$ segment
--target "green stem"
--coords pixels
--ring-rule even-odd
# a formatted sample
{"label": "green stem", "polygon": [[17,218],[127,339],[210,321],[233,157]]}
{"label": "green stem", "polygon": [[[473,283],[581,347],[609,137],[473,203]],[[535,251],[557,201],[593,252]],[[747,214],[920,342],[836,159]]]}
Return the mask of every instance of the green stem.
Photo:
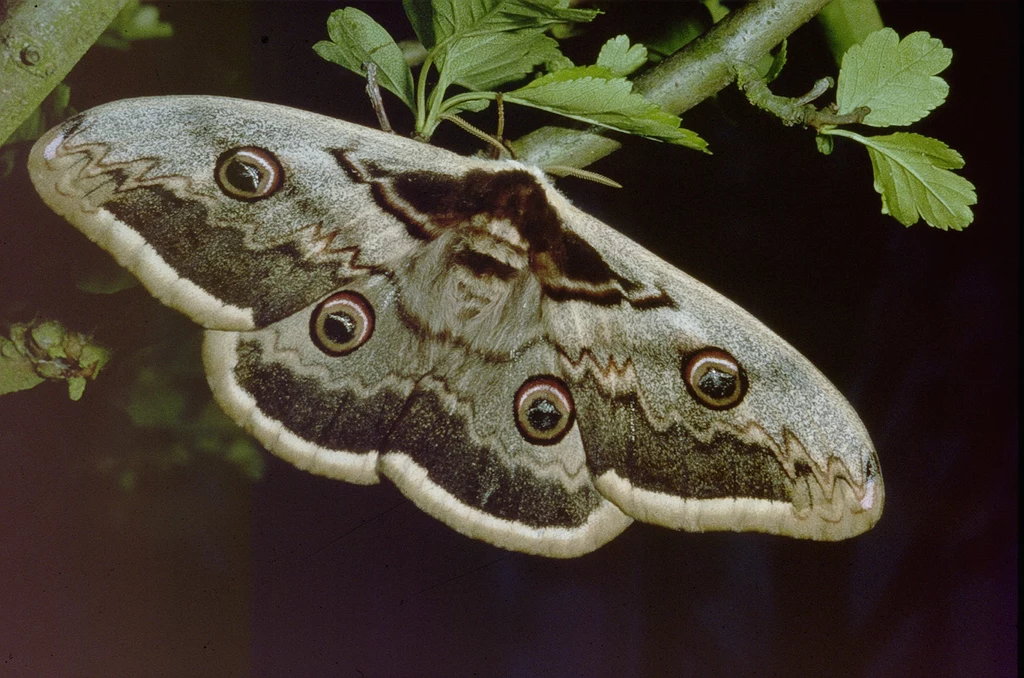
{"label": "green stem", "polygon": [[831,136],[839,136],[849,138],[869,147],[876,148],[878,147],[870,141],[870,137],[865,137],[845,129],[836,128],[826,129],[819,130],[819,134]]}
{"label": "green stem", "polygon": [[420,132],[425,139],[429,139],[432,135],[438,124],[440,124],[444,99],[445,88],[439,85],[435,85],[428,98],[426,119],[424,123],[424,127]]}
{"label": "green stem", "polygon": [[422,134],[425,126],[426,114],[426,86],[428,73],[433,63],[433,50],[428,52],[422,65],[417,79],[416,100],[416,116],[415,129],[418,134]]}
{"label": "green stem", "polygon": [[[703,35],[637,80],[635,89],[670,112],[680,114],[715,94],[735,80],[737,68],[741,65],[755,63],[779,43],[821,10],[828,0],[758,0],[733,12]],[[542,161],[546,164],[580,167],[608,154],[620,147],[617,142],[601,135],[598,129],[593,128],[583,131],[560,128],[543,128],[520,139],[515,145],[518,155],[530,162]]]}
{"label": "green stem", "polygon": [[834,84],[831,78],[822,79],[815,84],[815,90],[803,97],[793,98],[776,95],[771,92],[766,82],[758,76],[757,71],[752,67],[743,65],[738,70],[738,82],[751,104],[776,116],[787,126],[798,125],[811,126],[818,130],[831,126],[847,124],[860,124],[870,112],[870,108],[861,106],[846,114],[839,114],[827,108],[820,110],[809,103]]}

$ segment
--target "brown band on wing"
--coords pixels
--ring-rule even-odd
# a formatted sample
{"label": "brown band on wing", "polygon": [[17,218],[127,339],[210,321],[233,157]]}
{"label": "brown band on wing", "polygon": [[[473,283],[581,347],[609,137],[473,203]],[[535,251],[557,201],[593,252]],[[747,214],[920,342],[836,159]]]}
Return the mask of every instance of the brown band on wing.
{"label": "brown band on wing", "polygon": [[375,179],[389,178],[390,174],[383,170],[372,161],[357,158],[349,155],[350,150],[337,148],[327,150],[336,160],[353,182],[358,183],[370,183]]}
{"label": "brown band on wing", "polygon": [[527,464],[512,464],[497,449],[480,444],[474,439],[468,423],[445,406],[433,392],[419,392],[410,397],[405,410],[381,448],[381,452],[392,451],[405,453],[418,465],[426,470],[430,480],[463,503],[496,517],[538,528],[550,527],[577,528],[585,524],[590,516],[602,506],[603,498],[589,482],[573,488],[557,480],[539,475]]}
{"label": "brown band on wing", "polygon": [[[674,301],[662,290],[653,291],[615,272],[596,249],[575,233],[565,228],[558,213],[548,200],[546,190],[529,171],[518,169],[495,171],[473,169],[458,177],[434,172],[405,172],[389,174],[371,162],[359,159],[341,149],[331,149],[332,153],[353,181],[370,184],[373,196],[380,207],[403,222],[412,237],[431,241],[447,229],[463,228],[481,221],[509,223],[527,246],[531,268],[548,297],[558,301],[577,300],[605,306],[626,302],[638,309],[674,307]],[[505,271],[506,264],[496,259],[488,265],[474,258],[472,270]],[[479,258],[494,258],[479,252]]]}
{"label": "brown band on wing", "polygon": [[452,256],[452,263],[465,267],[478,277],[493,276],[503,280],[509,280],[518,272],[516,268],[500,261],[494,257],[471,249],[461,249]]}
{"label": "brown band on wing", "polygon": [[[205,204],[198,200],[189,200],[157,185],[118,191],[103,206],[120,221],[139,233],[167,264],[179,274],[228,304],[252,308],[257,326],[264,326],[307,305],[311,295],[316,297],[337,285],[337,264],[330,262],[311,262],[299,249],[295,242],[284,242],[259,252],[259,256],[254,256],[243,231],[222,223],[214,223]],[[281,279],[298,280],[303,283],[281,286],[273,282]]]}
{"label": "brown band on wing", "polygon": [[400,414],[406,398],[394,391],[383,389],[369,395],[351,391],[332,381],[328,387],[322,379],[297,375],[286,367],[265,358],[259,341],[247,340],[238,343],[238,360],[233,373],[239,386],[254,398],[260,411],[269,417],[284,424],[287,429],[304,439],[326,448],[360,454],[379,450],[387,431]]}
{"label": "brown band on wing", "polygon": [[[598,393],[595,385],[583,382],[573,386],[581,417],[586,417],[587,426],[580,429],[590,470],[597,477],[611,469],[635,487],[692,499],[742,498],[792,502],[794,481],[773,450],[753,440],[745,440],[738,434],[722,431],[703,441],[682,422],[674,423],[666,429],[655,428],[644,415],[643,407],[634,396],[618,397],[609,408],[606,397]],[[587,409],[602,402],[600,416],[587,416]]]}

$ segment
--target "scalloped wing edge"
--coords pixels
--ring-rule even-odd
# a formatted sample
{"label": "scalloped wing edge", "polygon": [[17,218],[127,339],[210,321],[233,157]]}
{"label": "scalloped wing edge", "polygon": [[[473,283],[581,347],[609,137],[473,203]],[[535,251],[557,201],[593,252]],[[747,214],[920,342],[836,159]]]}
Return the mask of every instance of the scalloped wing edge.
{"label": "scalloped wing edge", "polygon": [[302,470],[357,484],[377,484],[382,474],[419,508],[460,533],[510,550],[558,558],[574,558],[596,550],[621,533],[633,520],[607,499],[578,528],[536,527],[494,516],[461,502],[447,491],[429,479],[427,470],[402,451],[358,454],[323,447],[295,435],[280,422],[263,414],[253,397],[240,386],[234,377],[237,360],[236,348],[242,332],[208,330],[204,337],[203,358],[209,384],[216,400],[225,411],[268,450]]}
{"label": "scalloped wing edge", "polygon": [[154,297],[164,304],[181,312],[204,327],[228,330],[249,330],[255,327],[252,309],[231,305],[210,294],[191,281],[179,275],[140,234],[101,206],[91,211],[84,210],[82,196],[69,195],[61,191],[59,180],[64,174],[61,160],[65,159],[65,164],[74,164],[77,159],[68,160],[57,152],[65,139],[63,128],[59,127],[51,130],[37,141],[30,154],[28,164],[33,184],[45,203],[59,215],[74,225],[90,239],[113,256],[118,263],[132,273]]}

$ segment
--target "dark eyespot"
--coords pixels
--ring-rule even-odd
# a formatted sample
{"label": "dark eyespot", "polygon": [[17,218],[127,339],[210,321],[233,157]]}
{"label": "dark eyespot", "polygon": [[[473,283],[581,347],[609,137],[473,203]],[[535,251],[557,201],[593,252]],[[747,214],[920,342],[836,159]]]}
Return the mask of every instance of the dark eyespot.
{"label": "dark eyespot", "polygon": [[343,291],[330,296],[316,307],[310,319],[310,335],[315,345],[326,354],[334,356],[341,356],[356,350],[368,341],[373,333],[375,320],[372,307],[363,296],[354,292]]}
{"label": "dark eyespot", "polygon": [[279,189],[283,180],[283,171],[276,157],[267,150],[256,147],[240,147],[226,151],[218,158],[215,174],[218,185],[225,194],[238,200],[253,201],[268,197]]}
{"label": "dark eyespot", "polygon": [[535,376],[524,382],[517,392],[514,399],[514,414],[516,425],[525,439],[533,444],[548,445],[558,443],[571,430],[575,419],[575,407],[569,388],[559,379],[552,376]]}
{"label": "dark eyespot", "polygon": [[695,399],[707,408],[718,410],[732,408],[741,402],[747,390],[747,379],[743,368],[733,356],[721,349],[709,347],[698,351],[689,357],[683,367],[682,374],[688,390]]}

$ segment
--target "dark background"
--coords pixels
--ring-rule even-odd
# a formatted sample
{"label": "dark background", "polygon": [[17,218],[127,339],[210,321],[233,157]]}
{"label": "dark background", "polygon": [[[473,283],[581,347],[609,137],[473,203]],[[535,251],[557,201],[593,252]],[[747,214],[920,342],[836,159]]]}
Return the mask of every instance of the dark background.
{"label": "dark background", "polygon": [[[181,467],[144,467],[133,491],[122,490],[102,461],[126,455],[116,364],[74,404],[57,383],[0,399],[0,675],[938,675],[1015,675],[1017,646],[1017,434],[1018,26],[1016,2],[891,2],[882,4],[883,19],[901,35],[925,29],[954,50],[949,102],[912,130],[940,138],[963,154],[979,196],[974,224],[961,234],[901,225],[880,213],[866,152],[840,138],[831,157],[818,155],[808,131],[782,127],[728,91],[685,116],[685,123],[710,141],[713,157],[634,138],[593,168],[627,185],[619,191],[570,179],[559,183],[575,202],[751,311],[819,366],[850,399],[874,437],[886,481],[886,512],[872,532],[842,543],[805,542],[757,534],[686,534],[637,523],[601,550],[576,560],[558,561],[511,553],[463,537],[422,513],[390,486],[358,487],[309,475],[267,455],[264,479],[253,483],[221,459],[200,457]],[[174,39],[137,43],[129,53],[94,48],[71,74],[72,102],[80,110],[108,100],[148,94],[211,93],[274,101],[374,125],[360,80],[311,52],[335,3],[172,2],[159,5],[176,30]],[[76,277],[107,256],[40,204],[21,168],[0,190],[0,323],[24,322],[39,314],[91,332],[124,354],[170,329],[150,319],[161,310],[140,288],[105,297],[77,292]],[[639,37],[673,8],[672,3],[613,3],[588,33],[565,46],[579,64],[592,61],[603,39],[624,31]],[[773,89],[794,97],[835,69],[816,23],[790,38],[788,65]],[[365,8],[398,37],[412,37],[396,3],[373,3]],[[511,138],[549,120],[541,114],[510,108]],[[478,144],[458,131],[444,130],[435,141],[468,153]],[[389,97],[393,124],[408,132],[411,118]],[[493,111],[476,122],[493,128]]]}

